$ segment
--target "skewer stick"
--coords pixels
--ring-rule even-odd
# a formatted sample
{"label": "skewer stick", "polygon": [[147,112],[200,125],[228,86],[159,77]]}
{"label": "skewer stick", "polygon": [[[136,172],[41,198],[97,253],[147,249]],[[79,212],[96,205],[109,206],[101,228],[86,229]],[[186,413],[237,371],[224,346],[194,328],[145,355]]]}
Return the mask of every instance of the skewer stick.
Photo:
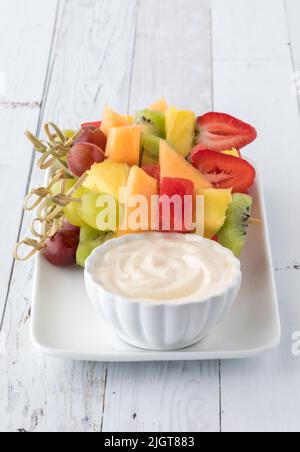
{"label": "skewer stick", "polygon": [[263,224],[263,221],[261,219],[255,218],[250,218],[249,220],[249,224],[254,225],[259,225]]}

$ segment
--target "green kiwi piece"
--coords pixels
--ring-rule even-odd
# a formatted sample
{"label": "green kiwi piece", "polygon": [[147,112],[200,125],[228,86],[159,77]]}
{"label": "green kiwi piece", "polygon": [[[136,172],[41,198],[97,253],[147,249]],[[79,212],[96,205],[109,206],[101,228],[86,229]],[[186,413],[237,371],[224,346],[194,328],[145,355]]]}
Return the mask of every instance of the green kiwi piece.
{"label": "green kiwi piece", "polygon": [[83,226],[80,230],[80,242],[77,250],[76,259],[78,265],[84,268],[86,260],[90,255],[94,249],[101,245],[112,237],[112,232],[106,233],[97,231],[88,226]]}
{"label": "green kiwi piece", "polygon": [[239,258],[245,244],[248,225],[249,227],[249,220],[251,215],[252,199],[249,195],[243,194],[234,194],[232,201],[228,209],[225,224],[218,234],[218,240],[220,244],[229,249]]}
{"label": "green kiwi piece", "polygon": [[143,110],[138,112],[137,112],[135,116],[135,123],[137,124],[151,126],[152,130],[151,134],[155,135],[161,138],[165,138],[166,136],[165,121],[165,116],[163,113],[155,111],[147,110]]}
{"label": "green kiwi piece", "polygon": [[155,164],[159,163],[159,158],[160,138],[154,135],[143,135],[142,140],[142,165]]}

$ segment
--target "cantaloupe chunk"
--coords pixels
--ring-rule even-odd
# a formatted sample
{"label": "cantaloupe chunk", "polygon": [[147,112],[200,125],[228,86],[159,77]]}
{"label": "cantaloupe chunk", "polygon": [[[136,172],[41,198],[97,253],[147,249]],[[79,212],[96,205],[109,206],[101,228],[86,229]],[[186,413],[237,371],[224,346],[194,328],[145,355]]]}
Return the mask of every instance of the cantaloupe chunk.
{"label": "cantaloupe chunk", "polygon": [[123,119],[124,119],[131,125],[133,124],[134,120],[134,116],[132,115],[122,115]]}
{"label": "cantaloupe chunk", "polygon": [[[158,195],[158,184],[156,180],[148,175],[145,171],[140,168],[136,166],[133,166],[130,171],[127,184],[127,227],[130,232],[141,232],[144,230],[151,230],[151,204],[152,196]],[[146,227],[135,230],[130,228],[131,224],[130,220],[133,220],[132,215],[134,215],[136,211],[136,207],[131,206],[130,202],[131,196],[141,195],[145,197],[147,201],[147,209],[148,213],[147,217],[144,222]]]}
{"label": "cantaloupe chunk", "polygon": [[140,126],[130,126],[124,127],[112,128],[109,133],[106,148],[106,156],[111,160],[115,162],[128,164],[130,166],[139,165],[140,161],[141,147],[141,130]]}
{"label": "cantaloupe chunk", "polygon": [[127,126],[131,125],[132,122],[130,121],[125,117],[117,113],[110,108],[106,106],[104,110],[102,120],[101,129],[106,136],[107,138],[109,134],[109,133],[112,128]]}
{"label": "cantaloupe chunk", "polygon": [[204,197],[204,233],[205,237],[210,239],[214,237],[220,230],[223,226],[225,222],[226,218],[226,213],[228,208],[232,201],[232,189],[211,189],[207,189],[202,192],[202,194]]}
{"label": "cantaloupe chunk", "polygon": [[153,104],[149,107],[149,110],[154,111],[158,111],[162,113],[166,113],[167,109],[168,109],[168,105],[165,99],[166,98],[163,98]]}
{"label": "cantaloupe chunk", "polygon": [[195,186],[195,190],[196,194],[201,194],[202,190],[209,188],[213,188],[211,184],[200,171],[195,168],[181,155],[169,146],[165,141],[161,140],[160,145],[160,159],[161,177],[182,178],[191,180]]}

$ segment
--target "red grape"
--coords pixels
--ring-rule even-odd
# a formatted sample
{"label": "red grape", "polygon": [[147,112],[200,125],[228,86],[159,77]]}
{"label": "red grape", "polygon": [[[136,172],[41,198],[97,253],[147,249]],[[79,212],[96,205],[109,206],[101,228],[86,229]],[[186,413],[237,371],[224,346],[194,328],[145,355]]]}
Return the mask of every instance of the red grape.
{"label": "red grape", "polygon": [[89,128],[89,127],[93,127],[99,129],[101,128],[102,122],[103,121],[94,121],[96,122],[91,122],[83,123],[81,126],[82,129]]}
{"label": "red grape", "polygon": [[77,235],[79,236],[80,232],[80,227],[75,226],[70,223],[66,220],[64,220],[63,226],[61,230],[62,231],[67,231],[72,232]]}
{"label": "red grape", "polygon": [[100,128],[96,128],[96,127],[91,126],[89,127],[83,127],[82,130],[81,134],[75,139],[74,144],[83,143],[88,143],[93,144],[99,147],[104,152],[106,147],[107,139],[106,137]]}
{"label": "red grape", "polygon": [[56,266],[63,267],[67,267],[72,266],[76,264],[76,254],[79,243],[79,236],[73,232],[69,231],[62,231],[57,233],[53,238],[47,240],[46,244],[42,251],[42,253],[47,260],[52,264]]}
{"label": "red grape", "polygon": [[78,143],[73,146],[68,154],[67,160],[69,168],[75,176],[81,177],[84,173],[90,169],[94,163],[102,163],[105,159],[105,155],[103,151],[99,147],[94,144],[88,143]]}

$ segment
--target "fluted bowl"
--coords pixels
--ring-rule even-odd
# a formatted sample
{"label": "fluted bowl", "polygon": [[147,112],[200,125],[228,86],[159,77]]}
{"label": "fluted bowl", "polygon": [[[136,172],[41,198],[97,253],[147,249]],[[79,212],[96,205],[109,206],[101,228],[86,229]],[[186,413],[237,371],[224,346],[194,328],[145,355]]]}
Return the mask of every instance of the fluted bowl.
{"label": "fluted bowl", "polygon": [[[228,253],[234,265],[234,275],[228,286],[223,292],[205,300],[181,301],[175,300],[158,302],[145,299],[127,299],[115,293],[108,292],[95,276],[94,264],[109,247],[143,238],[144,234],[133,234],[110,240],[93,251],[92,255],[87,260],[85,270],[85,284],[88,295],[98,313],[104,317],[121,339],[136,347],[149,350],[175,350],[185,348],[198,342],[205,337],[221,322],[232,306],[236,299],[240,289],[242,277],[239,260],[235,258],[232,252],[222,247],[216,242],[214,246],[218,247],[218,252]],[[147,237],[151,234],[156,237],[160,236],[165,237],[170,234],[147,233]],[[194,235],[193,240],[207,240]],[[172,234],[173,237],[179,235],[182,239],[182,234]],[[191,241],[191,234],[187,237]]]}

